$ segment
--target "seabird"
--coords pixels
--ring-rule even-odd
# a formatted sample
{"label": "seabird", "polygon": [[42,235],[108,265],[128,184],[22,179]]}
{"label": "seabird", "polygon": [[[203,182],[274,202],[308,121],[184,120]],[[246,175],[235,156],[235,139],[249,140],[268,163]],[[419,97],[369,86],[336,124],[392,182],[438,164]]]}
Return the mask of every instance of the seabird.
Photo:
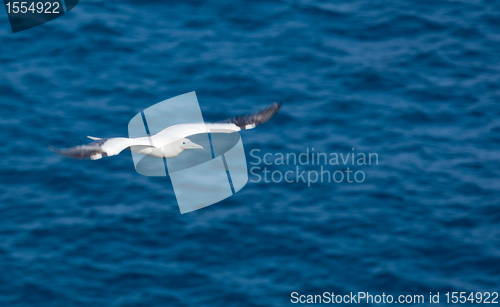
{"label": "seabird", "polygon": [[95,141],[85,145],[77,146],[69,148],[58,148],[50,147],[51,150],[66,157],[77,159],[89,159],[96,160],[104,157],[117,155],[125,149],[141,154],[157,158],[172,158],[177,156],[185,150],[190,149],[204,149],[201,145],[196,144],[191,141],[187,137],[192,135],[204,133],[231,133],[254,128],[258,125],[265,123],[275,115],[280,109],[283,104],[275,102],[266,108],[256,113],[234,117],[219,122],[211,123],[189,123],[174,125],[166,128],[154,135],[148,137],[130,138],[99,138],[87,136]]}

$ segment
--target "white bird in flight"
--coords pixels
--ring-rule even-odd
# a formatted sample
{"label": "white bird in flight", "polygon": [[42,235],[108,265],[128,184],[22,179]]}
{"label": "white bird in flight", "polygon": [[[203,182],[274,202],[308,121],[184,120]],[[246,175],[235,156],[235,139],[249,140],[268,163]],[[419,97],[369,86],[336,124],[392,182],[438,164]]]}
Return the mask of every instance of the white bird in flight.
{"label": "white bird in flight", "polygon": [[55,152],[66,157],[77,159],[89,159],[96,160],[104,157],[117,155],[125,149],[141,154],[157,158],[172,158],[177,156],[185,150],[190,149],[204,149],[201,145],[196,144],[187,138],[189,136],[204,133],[231,133],[253,128],[268,121],[278,112],[282,105],[275,102],[268,107],[256,113],[247,115],[234,117],[215,123],[188,123],[175,125],[166,128],[154,135],[146,137],[132,138],[98,138],[87,136],[95,141],[86,145],[77,146],[69,148],[57,148],[51,147],[50,149]]}

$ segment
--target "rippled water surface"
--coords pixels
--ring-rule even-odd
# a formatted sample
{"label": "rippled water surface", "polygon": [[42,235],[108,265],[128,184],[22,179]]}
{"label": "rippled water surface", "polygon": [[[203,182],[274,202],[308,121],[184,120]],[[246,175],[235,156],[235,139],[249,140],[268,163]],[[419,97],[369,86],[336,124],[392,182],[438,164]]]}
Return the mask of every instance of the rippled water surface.
{"label": "rippled water surface", "polygon": [[[313,294],[367,291],[376,294],[424,294],[451,291],[500,291],[500,3],[496,1],[178,1],[81,1],[71,12],[51,22],[13,35],[5,11],[0,12],[0,303],[5,306],[288,306],[291,292]],[[250,182],[236,195],[218,204],[181,216],[169,178],[144,177],[135,172],[130,153],[95,161],[67,160],[48,151],[48,145],[67,147],[87,142],[86,135],[102,137],[127,136],[127,122],[140,111],[160,101],[195,90],[206,122],[258,110],[274,101],[283,100],[284,106],[278,115],[263,126],[241,133],[250,168],[253,148],[265,153],[302,153],[308,149],[328,153],[378,153],[379,165],[353,166],[367,175],[364,183],[278,183]],[[270,171],[294,170],[295,166],[267,165]],[[326,166],[329,171],[346,170],[346,165]],[[320,166],[299,167],[318,171]]]}

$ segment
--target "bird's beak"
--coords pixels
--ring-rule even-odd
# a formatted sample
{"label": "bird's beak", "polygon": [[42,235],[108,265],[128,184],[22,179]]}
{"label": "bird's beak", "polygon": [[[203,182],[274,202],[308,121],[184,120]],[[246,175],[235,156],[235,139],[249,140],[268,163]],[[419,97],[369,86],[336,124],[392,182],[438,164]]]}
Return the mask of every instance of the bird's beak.
{"label": "bird's beak", "polygon": [[202,146],[192,142],[189,142],[187,143],[183,146],[180,148],[185,149],[205,149]]}

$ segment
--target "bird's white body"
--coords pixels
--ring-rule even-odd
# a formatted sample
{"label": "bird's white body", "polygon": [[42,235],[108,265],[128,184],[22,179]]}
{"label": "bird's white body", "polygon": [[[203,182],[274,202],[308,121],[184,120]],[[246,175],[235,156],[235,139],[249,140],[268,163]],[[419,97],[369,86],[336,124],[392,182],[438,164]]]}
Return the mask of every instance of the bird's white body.
{"label": "bird's white body", "polygon": [[158,148],[158,147],[135,146],[130,147],[131,151],[141,154],[157,158],[172,158],[180,154],[184,149],[180,148],[181,147],[166,146]]}
{"label": "bird's white body", "polygon": [[[157,158],[171,158],[177,156],[186,149],[203,148],[200,146],[192,143],[189,139],[185,138],[187,136],[204,133],[230,133],[242,130],[234,124],[224,123],[211,124],[199,123],[193,123],[191,124],[182,124],[171,126],[161,131],[154,135],[148,137],[130,138],[113,138],[106,141],[101,148],[108,156],[116,155],[128,147],[133,152]],[[97,154],[90,157],[92,159],[100,159],[102,155]],[[91,137],[93,139],[99,140],[100,139]]]}

